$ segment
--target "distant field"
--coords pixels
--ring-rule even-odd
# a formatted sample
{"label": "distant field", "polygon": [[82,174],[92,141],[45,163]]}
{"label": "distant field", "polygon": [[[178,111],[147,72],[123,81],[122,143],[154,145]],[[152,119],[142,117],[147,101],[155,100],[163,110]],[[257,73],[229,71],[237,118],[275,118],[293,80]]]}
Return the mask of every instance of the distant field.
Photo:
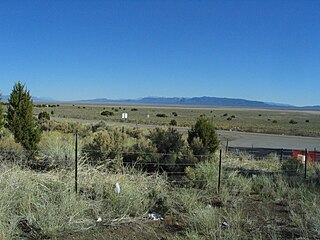
{"label": "distant field", "polygon": [[[124,121],[120,118],[122,113],[128,113],[127,122],[165,125],[169,125],[171,120],[176,120],[178,126],[183,126],[187,127],[192,125],[200,115],[204,115],[210,118],[218,129],[227,130],[233,130],[249,132],[282,134],[308,136],[320,136],[320,111],[279,110],[232,108],[214,108],[192,107],[160,106],[131,106],[109,105],[62,104],[61,104],[57,107],[34,107],[34,114],[38,114],[42,111],[53,113],[52,116],[60,118],[66,118],[94,120]],[[114,114],[113,116],[102,116],[100,112],[108,111]],[[159,114],[166,117],[158,117],[157,114]]]}

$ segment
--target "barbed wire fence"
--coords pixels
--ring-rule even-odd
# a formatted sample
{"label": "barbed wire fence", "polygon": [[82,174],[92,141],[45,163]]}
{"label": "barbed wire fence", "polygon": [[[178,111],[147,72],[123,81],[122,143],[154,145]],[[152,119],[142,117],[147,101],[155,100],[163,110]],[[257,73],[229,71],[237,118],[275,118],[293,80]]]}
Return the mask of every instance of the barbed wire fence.
{"label": "barbed wire fence", "polygon": [[[212,173],[211,180],[216,183],[216,192],[220,192],[222,175],[226,172],[233,172],[250,177],[258,175],[265,175],[282,174],[288,177],[296,177],[307,178],[308,168],[310,163],[319,164],[320,154],[315,148],[314,151],[300,150],[301,156],[304,156],[304,161],[298,162],[293,156],[293,150],[277,149],[249,148],[239,148],[224,146],[223,145],[217,154],[197,155],[192,155],[192,161],[189,154],[175,153],[143,152],[139,151],[124,151],[120,150],[106,151],[91,149],[82,150],[78,148],[78,139],[76,133],[74,152],[73,156],[69,154],[61,155],[56,159],[54,155],[46,154],[45,152],[11,149],[8,150],[0,149],[0,163],[4,164],[8,163],[41,171],[48,171],[54,169],[60,168],[68,170],[74,174],[75,184],[75,190],[77,193],[78,175],[78,165],[80,161],[94,165],[99,165],[103,164],[109,167],[119,162],[120,171],[124,171],[124,168],[135,168],[147,172],[151,174],[156,172],[164,176],[171,185],[178,186],[183,186],[187,187],[195,184],[206,185],[208,181],[207,179],[196,178],[192,179],[187,175],[188,169],[197,167],[197,164],[206,161],[214,162],[217,172]],[[243,165],[239,165],[229,159],[238,159],[240,164],[245,159],[248,161],[271,162],[279,164],[279,168],[275,169],[269,168],[266,163],[263,168],[247,167]],[[91,152],[103,157],[100,161],[88,161],[86,154]]]}

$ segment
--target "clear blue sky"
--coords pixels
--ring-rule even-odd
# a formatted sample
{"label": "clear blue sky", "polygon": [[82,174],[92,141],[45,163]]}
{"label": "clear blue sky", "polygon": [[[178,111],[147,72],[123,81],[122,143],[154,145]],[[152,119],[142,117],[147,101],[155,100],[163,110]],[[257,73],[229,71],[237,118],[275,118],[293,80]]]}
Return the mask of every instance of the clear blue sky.
{"label": "clear blue sky", "polygon": [[234,0],[236,1],[168,0],[87,1],[49,0],[26,1],[2,0],[0,7],[0,92],[5,95],[10,93],[14,83],[18,81],[25,83],[33,96],[43,96],[63,100],[71,100],[97,98],[123,99],[150,96],[178,97],[207,96],[241,98],[271,102],[278,102],[299,105],[316,105],[320,103],[320,1],[300,0],[254,1]]}

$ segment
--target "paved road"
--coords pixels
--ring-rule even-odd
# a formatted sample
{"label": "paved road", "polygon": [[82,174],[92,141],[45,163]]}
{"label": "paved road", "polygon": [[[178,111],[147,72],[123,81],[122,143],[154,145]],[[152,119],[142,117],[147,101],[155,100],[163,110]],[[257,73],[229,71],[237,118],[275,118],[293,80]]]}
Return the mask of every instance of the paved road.
{"label": "paved road", "polygon": [[[262,148],[273,148],[296,149],[305,149],[312,150],[316,148],[320,150],[320,138],[314,137],[291,136],[285,135],[268,134],[250,133],[244,132],[230,131],[218,130],[217,133],[224,147],[226,144],[226,140],[228,139],[230,147],[249,147]],[[159,126],[157,125],[128,123],[124,123],[107,121],[107,125],[114,126],[122,126],[141,127],[151,129]],[[99,121],[95,120],[71,119],[78,122],[88,122],[95,123]],[[186,127],[175,127],[181,132],[186,132],[190,129]],[[53,118],[54,120],[61,121],[69,121],[70,119],[58,118]]]}
{"label": "paved road", "polygon": [[229,144],[230,147],[250,147],[261,148],[272,148],[295,149],[303,149],[307,148],[308,150],[312,150],[315,148],[320,149],[320,138],[312,137],[291,136],[285,135],[263,134],[240,132],[222,131],[218,131],[223,145],[227,144],[226,143],[226,139],[230,139]]}

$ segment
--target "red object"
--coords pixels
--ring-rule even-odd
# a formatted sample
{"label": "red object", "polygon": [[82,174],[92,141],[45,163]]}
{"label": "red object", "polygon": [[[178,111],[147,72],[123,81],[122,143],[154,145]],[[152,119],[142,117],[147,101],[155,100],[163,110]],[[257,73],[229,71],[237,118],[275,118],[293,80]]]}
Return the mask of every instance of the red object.
{"label": "red object", "polygon": [[[320,162],[320,156],[318,156],[318,152],[312,151],[308,151],[307,154],[307,162],[310,163],[316,162]],[[292,150],[292,155],[293,159],[297,160],[298,159],[298,155],[302,155],[305,156],[305,151],[303,150]]]}

